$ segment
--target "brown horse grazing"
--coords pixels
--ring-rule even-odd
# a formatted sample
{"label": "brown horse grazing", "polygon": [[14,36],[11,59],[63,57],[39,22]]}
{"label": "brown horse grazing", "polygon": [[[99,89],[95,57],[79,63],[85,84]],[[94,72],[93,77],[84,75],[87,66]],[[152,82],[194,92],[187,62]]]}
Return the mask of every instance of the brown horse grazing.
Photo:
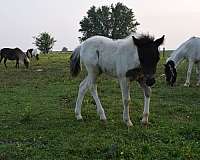
{"label": "brown horse grazing", "polygon": [[12,49],[10,48],[3,48],[2,50],[1,48],[0,55],[1,55],[0,62],[0,64],[4,57],[4,64],[7,69],[6,62],[8,60],[16,60],[16,68],[19,68],[19,61],[22,61],[26,67],[27,68],[29,67],[29,63],[30,63],[29,59],[26,55],[21,49],[17,48]]}

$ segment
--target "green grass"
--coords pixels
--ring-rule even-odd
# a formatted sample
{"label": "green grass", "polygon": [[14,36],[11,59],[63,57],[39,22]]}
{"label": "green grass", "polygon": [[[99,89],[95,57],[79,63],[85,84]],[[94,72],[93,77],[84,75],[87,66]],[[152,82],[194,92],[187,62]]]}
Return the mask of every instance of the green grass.
{"label": "green grass", "polygon": [[[131,111],[130,115],[134,126],[128,129],[122,121],[122,108],[121,94],[117,80],[106,76],[101,76],[98,80],[98,89],[99,95],[107,116],[108,120],[106,124],[101,123],[96,113],[94,102],[89,93],[86,96],[82,108],[82,113],[84,121],[80,122],[75,119],[74,114],[74,108],[79,84],[86,73],[82,72],[77,78],[71,78],[69,74],[69,55],[65,54],[41,55],[39,62],[33,60],[30,69],[26,69],[21,65],[19,70],[14,68],[14,62],[9,62],[7,71],[1,63],[0,67],[0,160],[46,160],[73,160],[85,160],[130,159],[167,159],[171,160],[184,159],[199,159],[200,155],[200,88],[195,86],[196,81],[195,74],[192,75],[191,82],[191,87],[187,88],[183,87],[185,79],[187,64],[186,62],[182,63],[178,70],[178,79],[176,87],[172,88],[166,85],[165,79],[160,76],[163,72],[164,57],[160,61],[157,73],[157,82],[152,91],[150,110],[149,126],[145,129],[141,124],[141,118],[143,110],[143,93],[135,81],[131,85]],[[43,71],[36,71],[41,68]]]}

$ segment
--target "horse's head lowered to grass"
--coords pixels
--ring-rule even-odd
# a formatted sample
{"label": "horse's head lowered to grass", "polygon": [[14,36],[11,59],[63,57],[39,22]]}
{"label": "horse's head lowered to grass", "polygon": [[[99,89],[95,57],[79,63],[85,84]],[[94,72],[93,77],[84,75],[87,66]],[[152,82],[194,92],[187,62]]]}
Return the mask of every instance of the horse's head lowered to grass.
{"label": "horse's head lowered to grass", "polygon": [[160,38],[154,41],[154,38],[148,35],[143,35],[138,39],[133,36],[133,38],[132,36],[134,44],[137,46],[138,54],[140,62],[140,64],[142,68],[144,76],[145,82],[148,86],[152,86],[155,82],[155,76],[157,64],[159,60],[159,52],[158,47],[163,43],[164,39],[164,35]]}
{"label": "horse's head lowered to grass", "polygon": [[29,60],[25,53],[20,49],[18,48],[10,49],[12,48],[3,48],[2,50],[1,48],[0,55],[0,64],[1,62],[4,58],[4,64],[7,69],[6,61],[9,60],[16,60],[16,68],[19,68],[19,62],[25,63],[24,64],[27,69],[29,66],[30,61]]}
{"label": "horse's head lowered to grass", "polygon": [[27,55],[26,56],[26,52],[25,54],[21,49],[17,48],[14,49],[17,55],[19,60],[24,63],[25,67],[28,68],[29,66],[30,61]]}
{"label": "horse's head lowered to grass", "polygon": [[170,60],[164,65],[165,67],[165,72],[166,80],[169,85],[173,86],[176,81],[177,76],[177,72],[175,67],[175,63],[171,60]]}

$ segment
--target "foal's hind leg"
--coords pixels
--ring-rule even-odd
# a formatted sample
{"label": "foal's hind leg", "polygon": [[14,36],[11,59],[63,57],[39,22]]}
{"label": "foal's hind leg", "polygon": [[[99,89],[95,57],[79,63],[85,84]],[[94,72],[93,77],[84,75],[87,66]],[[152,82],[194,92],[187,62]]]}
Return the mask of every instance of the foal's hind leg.
{"label": "foal's hind leg", "polygon": [[97,84],[96,86],[95,81],[93,81],[90,89],[92,95],[95,101],[97,108],[97,113],[99,114],[100,118],[100,120],[105,121],[106,121],[106,118],[104,110],[99,99],[97,91]]}
{"label": "foal's hind leg", "polygon": [[77,119],[77,120],[81,120],[82,118],[81,112],[81,108],[82,102],[86,92],[87,92],[87,91],[89,87],[89,78],[88,76],[80,83],[79,88],[78,96],[77,98],[75,110],[75,115]]}

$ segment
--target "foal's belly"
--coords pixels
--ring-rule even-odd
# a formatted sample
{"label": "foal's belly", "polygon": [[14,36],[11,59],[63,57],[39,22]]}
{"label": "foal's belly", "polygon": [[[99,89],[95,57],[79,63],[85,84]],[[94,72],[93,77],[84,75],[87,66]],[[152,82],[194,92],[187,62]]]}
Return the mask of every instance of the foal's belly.
{"label": "foal's belly", "polygon": [[111,76],[116,77],[117,77],[116,70],[115,68],[110,66],[111,67],[105,67],[99,66],[100,73],[104,73]]}

